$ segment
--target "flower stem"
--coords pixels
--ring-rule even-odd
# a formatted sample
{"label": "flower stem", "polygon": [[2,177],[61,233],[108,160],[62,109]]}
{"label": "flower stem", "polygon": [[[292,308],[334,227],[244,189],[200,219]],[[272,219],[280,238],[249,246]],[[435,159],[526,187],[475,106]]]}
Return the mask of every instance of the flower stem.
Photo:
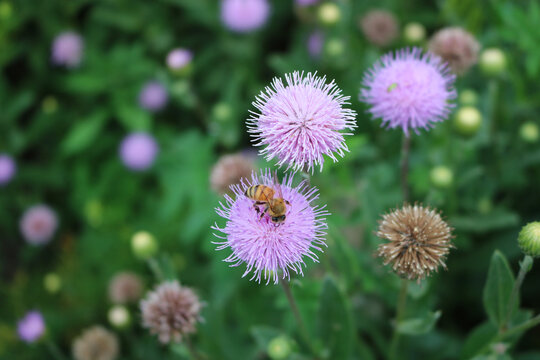
{"label": "flower stem", "polygon": [[409,170],[409,157],[410,151],[411,139],[408,135],[404,134],[402,142],[401,157],[400,168],[400,172],[401,186],[403,197],[404,202],[408,202],[409,200],[408,174]]}
{"label": "flower stem", "polygon": [[401,280],[401,286],[397,306],[396,312],[396,316],[393,333],[391,344],[390,348],[389,359],[398,359],[397,352],[399,343],[399,339],[400,335],[398,331],[398,327],[404,316],[405,310],[406,309],[407,293],[409,282],[406,278]]}
{"label": "flower stem", "polygon": [[67,359],[63,354],[59,348],[52,340],[48,339],[44,342],[53,359],[58,360],[65,360]]}
{"label": "flower stem", "polygon": [[148,265],[154,275],[159,282],[161,282],[165,280],[165,276],[156,258],[151,258],[146,261],[148,261]]}
{"label": "flower stem", "polygon": [[199,354],[196,350],[191,341],[191,338],[188,336],[185,337],[185,342],[187,347],[190,354],[191,359],[195,360],[199,360],[203,359],[203,357],[199,355]]}
{"label": "flower stem", "polygon": [[502,326],[505,328],[500,330],[504,331],[509,328],[515,304],[518,298],[519,292],[522,284],[527,273],[530,269],[533,262],[533,258],[526,254],[522,262],[520,262],[520,270],[517,278],[515,282],[510,296],[507,313],[505,320]]}
{"label": "flower stem", "polygon": [[280,278],[280,282],[284,291],[298,326],[298,329],[303,340],[311,352],[315,355],[315,353],[311,344],[310,337],[297,305],[292,294],[290,287],[287,281]]}

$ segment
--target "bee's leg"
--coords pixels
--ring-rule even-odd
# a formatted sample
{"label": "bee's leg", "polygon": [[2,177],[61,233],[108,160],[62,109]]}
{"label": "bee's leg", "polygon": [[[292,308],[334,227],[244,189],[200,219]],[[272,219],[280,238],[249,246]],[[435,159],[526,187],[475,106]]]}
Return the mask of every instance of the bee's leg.
{"label": "bee's leg", "polygon": [[260,216],[260,220],[262,219],[265,214],[266,214],[269,209],[269,207],[267,203],[266,204],[264,211],[263,211]]}
{"label": "bee's leg", "polygon": [[253,205],[255,209],[258,214],[260,213],[260,209],[259,207],[260,205],[264,205],[266,203],[264,202],[256,201]]}
{"label": "bee's leg", "polygon": [[284,199],[284,202],[288,205],[290,206],[291,205],[290,202]]}

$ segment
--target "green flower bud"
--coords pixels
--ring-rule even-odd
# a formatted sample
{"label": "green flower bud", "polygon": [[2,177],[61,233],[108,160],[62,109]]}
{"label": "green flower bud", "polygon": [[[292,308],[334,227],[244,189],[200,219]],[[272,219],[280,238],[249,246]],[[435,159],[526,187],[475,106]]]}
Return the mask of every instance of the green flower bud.
{"label": "green flower bud", "polygon": [[141,259],[148,259],[155,255],[158,250],[158,245],[155,237],[151,234],[145,231],[141,231],[134,234],[131,240],[131,244],[132,250],[135,256]]}
{"label": "green flower bud", "polygon": [[451,186],[453,182],[453,173],[451,169],[445,166],[437,166],[432,169],[430,173],[430,178],[432,183],[437,187],[442,189],[447,188]]}
{"label": "green flower bud", "polygon": [[103,207],[100,201],[96,199],[93,199],[88,201],[85,205],[84,212],[88,223],[94,227],[98,227],[102,224],[103,216]]}
{"label": "green flower bud", "polygon": [[320,22],[325,25],[334,25],[340,20],[341,14],[340,8],[336,4],[329,2],[321,5],[318,10],[318,17]]}
{"label": "green flower bud", "polygon": [[503,51],[498,48],[487,48],[481,53],[480,58],[479,64],[482,71],[488,75],[496,75],[501,73],[505,71],[507,63],[506,57]]}
{"label": "green flower bud", "polygon": [[426,34],[426,30],[424,26],[419,23],[413,22],[405,25],[403,32],[405,41],[410,44],[417,44],[425,40]]}
{"label": "green flower bud", "polygon": [[218,122],[223,123],[227,122],[231,119],[233,114],[233,110],[229,104],[225,102],[219,102],[213,107],[212,112],[212,117]]}
{"label": "green flower bud", "polygon": [[1,2],[0,3],[0,19],[5,20],[6,20],[11,17],[13,10],[11,3],[7,1],[3,1]]}
{"label": "green flower bud", "polygon": [[478,109],[474,107],[470,106],[466,106],[459,109],[454,117],[454,127],[461,135],[466,136],[471,136],[475,134],[481,126],[482,120],[482,116]]}
{"label": "green flower bud", "polygon": [[49,293],[54,294],[58,292],[61,289],[62,283],[60,276],[55,273],[47,273],[43,279],[43,283],[44,287]]}
{"label": "green flower bud", "polygon": [[291,354],[292,350],[291,343],[289,339],[284,336],[280,336],[271,340],[269,344],[267,349],[269,357],[274,360],[279,360],[286,359]]}
{"label": "green flower bud", "polygon": [[532,257],[540,257],[540,222],[532,222],[523,227],[519,234],[518,239],[518,243],[523,253]]}
{"label": "green flower bud", "polygon": [[119,329],[123,329],[129,326],[131,322],[131,317],[129,312],[125,306],[119,305],[115,305],[109,310],[108,315],[108,320],[112,326]]}
{"label": "green flower bud", "polygon": [[57,111],[58,107],[58,103],[55,97],[51,96],[48,96],[43,99],[42,104],[42,111],[47,114],[51,114]]}
{"label": "green flower bud", "polygon": [[333,38],[326,41],[325,46],[325,53],[331,57],[338,57],[342,56],[345,50],[345,45],[344,41],[338,38]]}
{"label": "green flower bud", "polygon": [[531,121],[529,121],[521,125],[520,130],[519,130],[521,138],[525,141],[529,143],[534,143],[538,141],[539,137],[539,130],[537,124]]}
{"label": "green flower bud", "polygon": [[473,90],[469,89],[465,89],[465,90],[460,91],[458,100],[461,105],[468,106],[473,106],[477,105],[478,101],[478,97],[477,93]]}

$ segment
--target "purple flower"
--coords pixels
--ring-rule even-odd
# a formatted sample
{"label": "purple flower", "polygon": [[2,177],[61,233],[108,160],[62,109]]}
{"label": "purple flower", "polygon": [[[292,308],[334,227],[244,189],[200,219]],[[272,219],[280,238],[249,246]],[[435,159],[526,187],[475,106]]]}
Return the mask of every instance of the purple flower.
{"label": "purple flower", "polygon": [[307,6],[312,5],[320,1],[321,0],[295,0],[296,4],[300,6]]}
{"label": "purple flower", "polygon": [[278,158],[278,167],[287,162],[289,168],[296,170],[313,170],[315,166],[319,165],[322,172],[324,160],[323,155],[328,155],[334,162],[338,161],[334,152],[342,157],[348,149],[344,141],[344,135],[352,134],[339,132],[346,129],[351,130],[356,127],[355,118],[356,112],[342,107],[347,104],[350,97],[342,95],[334,81],[326,85],[326,77],[319,77],[309,72],[305,77],[303,71],[285,75],[286,84],[279,78],[274,78],[272,87],[267,87],[259,95],[253,103],[260,113],[252,112],[251,118],[247,122],[249,130],[257,146],[266,145],[259,153],[265,156],[267,160]]}
{"label": "purple flower", "polygon": [[17,332],[20,339],[25,342],[29,343],[33,343],[41,337],[45,331],[45,325],[43,317],[40,312],[36,311],[30,311],[18,322],[17,327]]}
{"label": "purple flower", "polygon": [[11,181],[16,172],[16,164],[12,157],[6,154],[0,154],[0,186],[5,185]]}
{"label": "purple flower", "polygon": [[186,66],[190,63],[193,57],[193,53],[189,50],[181,48],[177,48],[169,52],[166,61],[169,68],[173,70],[180,70]]}
{"label": "purple flower", "polygon": [[245,33],[253,31],[263,26],[266,22],[270,12],[270,6],[267,0],[223,0],[221,6],[221,17],[224,24],[227,28],[235,32],[241,33]]}
{"label": "purple flower", "polygon": [[145,171],[153,165],[155,158],[159,151],[159,148],[154,138],[149,133],[137,132],[127,135],[123,140],[119,149],[119,155],[124,165],[128,168],[135,171]]}
{"label": "purple flower", "polygon": [[20,230],[25,240],[32,245],[42,245],[49,242],[53,236],[58,226],[58,221],[56,213],[46,205],[41,204],[39,205],[35,205],[27,209],[24,213],[20,221]]}
{"label": "purple flower", "polygon": [[77,33],[68,31],[69,32],[64,32],[57,35],[52,44],[51,55],[52,62],[57,65],[72,68],[77,67],[81,63],[83,51],[83,41],[81,36]]}
{"label": "purple flower", "polygon": [[324,43],[324,36],[323,32],[319,30],[315,30],[309,35],[307,43],[308,52],[313,58],[317,58],[321,55]]}
{"label": "purple flower", "polygon": [[[259,283],[264,276],[267,284],[272,280],[277,284],[280,270],[283,278],[290,279],[290,270],[303,276],[304,256],[318,262],[318,258],[314,251],[322,251],[322,246],[326,246],[324,240],[325,230],[327,226],[325,217],[329,215],[324,206],[315,206],[311,203],[318,198],[317,188],[310,188],[305,181],[294,188],[292,184],[293,176],[285,177],[282,184],[276,184],[268,169],[259,175],[253,172],[251,181],[245,179],[239,184],[231,186],[236,198],[225,195],[226,203],[220,203],[220,207],[216,208],[216,213],[227,220],[224,228],[220,228],[216,223],[212,228],[222,233],[214,235],[224,241],[216,242],[218,251],[228,248],[232,249],[232,254],[224,260],[235,266],[246,263],[247,267],[243,277],[253,271],[250,281],[254,279]],[[286,217],[284,221],[278,224],[274,223],[266,213],[262,218],[256,208],[253,200],[243,195],[248,187],[258,184],[269,186],[289,202],[286,208]]]}
{"label": "purple flower", "polygon": [[450,101],[456,98],[457,94],[454,86],[455,76],[451,74],[447,64],[442,61],[439,57],[429,52],[424,53],[418,48],[404,49],[384,55],[366,74],[363,81],[359,99],[370,105],[369,111],[374,117],[382,119],[383,124],[391,128],[401,127],[406,135],[409,136],[409,129],[413,129],[418,134],[418,128],[429,129],[435,123],[445,120],[454,106]]}
{"label": "purple flower", "polygon": [[139,105],[144,109],[154,112],[158,111],[164,108],[167,103],[168,99],[168,95],[167,91],[164,86],[160,83],[156,81],[150,81],[145,84],[141,90],[139,94]]}

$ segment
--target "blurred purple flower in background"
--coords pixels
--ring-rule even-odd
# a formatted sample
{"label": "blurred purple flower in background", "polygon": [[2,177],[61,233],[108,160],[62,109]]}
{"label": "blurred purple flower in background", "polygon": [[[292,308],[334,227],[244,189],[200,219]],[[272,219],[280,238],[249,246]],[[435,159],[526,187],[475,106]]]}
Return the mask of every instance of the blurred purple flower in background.
{"label": "blurred purple flower in background", "polygon": [[58,219],[56,213],[46,205],[41,204],[39,205],[35,205],[27,209],[24,213],[20,221],[20,230],[25,240],[32,245],[41,245],[49,242],[53,236],[58,226]]}
{"label": "blurred purple flower in background", "polygon": [[384,55],[364,76],[360,93],[360,99],[370,105],[369,111],[373,117],[382,119],[383,124],[391,128],[401,127],[408,137],[410,128],[418,134],[418,128],[423,128],[427,130],[435,123],[445,120],[454,106],[450,101],[456,98],[457,93],[454,87],[455,75],[451,74],[448,65],[439,57],[429,52],[425,53],[418,48],[404,49]]}
{"label": "blurred purple flower in background", "polygon": [[324,34],[322,31],[318,30],[314,30],[309,36],[307,42],[307,46],[309,54],[314,58],[319,58],[322,52],[323,47],[324,43]]}
{"label": "blurred purple flower in background", "polygon": [[429,50],[440,57],[447,62],[453,71],[457,74],[462,74],[465,72],[477,62],[478,54],[481,47],[474,37],[474,36],[462,28],[458,27],[450,27],[440,30],[434,34],[429,43]]}
{"label": "blurred purple flower in background", "polygon": [[30,311],[18,322],[17,327],[17,332],[20,339],[25,342],[30,343],[37,341],[41,337],[45,331],[45,325],[43,317],[40,312],[36,311]]}
{"label": "blurred purple flower in background", "polygon": [[168,94],[166,88],[160,83],[156,81],[149,81],[144,85],[139,94],[139,105],[144,109],[154,112],[158,111],[164,108],[167,103],[168,99]]}
{"label": "blurred purple flower in background", "polygon": [[153,136],[147,133],[140,132],[128,134],[123,140],[119,149],[119,155],[124,165],[128,168],[135,171],[143,171],[149,168],[153,165],[155,158],[159,151],[158,145]]}
{"label": "blurred purple flower in background", "polygon": [[4,185],[10,182],[15,174],[17,169],[16,164],[12,157],[6,154],[0,154],[0,186]]}
{"label": "blurred purple flower in background", "polygon": [[399,35],[399,26],[398,21],[394,15],[390,12],[385,10],[371,10],[361,18],[359,23],[360,27],[368,41],[373,44],[379,46],[386,46],[393,42]]}
{"label": "blurred purple flower in background", "polygon": [[170,51],[167,57],[166,62],[168,67],[172,70],[181,70],[186,66],[190,64],[193,57],[193,53],[189,50],[181,48],[177,48]]}
{"label": "blurred purple flower in background", "polygon": [[77,67],[81,63],[83,52],[83,40],[81,36],[74,32],[68,31],[58,34],[52,43],[51,57],[52,61],[55,65],[64,66],[71,68]]}
{"label": "blurred purple flower in background", "polygon": [[300,6],[307,6],[312,5],[320,1],[321,0],[295,0],[296,4]]}
{"label": "blurred purple flower in background", "polygon": [[252,112],[251,118],[247,121],[248,131],[254,139],[256,146],[266,146],[260,153],[269,161],[276,157],[279,161],[278,166],[286,164],[295,170],[313,171],[314,167],[318,165],[322,171],[324,160],[323,155],[328,155],[334,162],[338,161],[334,152],[343,158],[344,152],[348,150],[343,136],[352,134],[339,131],[344,130],[353,130],[356,126],[355,119],[356,115],[355,111],[342,107],[347,104],[350,97],[342,95],[334,81],[326,85],[326,77],[319,77],[309,72],[305,77],[303,71],[285,75],[286,84],[279,78],[274,78],[271,87],[267,87],[261,92],[253,103],[260,113]]}
{"label": "blurred purple flower in background", "polygon": [[270,13],[270,6],[267,0],[223,0],[221,6],[221,17],[224,24],[230,30],[241,33],[245,33],[253,31],[261,27],[265,24]]}
{"label": "blurred purple flower in background", "polygon": [[[294,188],[292,184],[293,176],[285,177],[278,190],[270,171],[266,170],[258,176],[255,172],[250,180],[244,179],[241,184],[232,186],[236,198],[225,195],[226,202],[216,209],[217,214],[227,220],[225,227],[221,228],[216,224],[211,228],[222,233],[214,235],[224,241],[214,243],[218,245],[217,250],[222,250],[228,248],[232,249],[232,254],[224,260],[235,266],[246,263],[247,267],[243,276],[253,272],[251,279],[260,282],[263,277],[267,284],[272,280],[277,284],[279,275],[286,279],[290,279],[290,270],[303,276],[304,256],[318,263],[318,257],[313,251],[322,251],[322,247],[326,245],[324,241],[325,230],[327,226],[325,217],[329,215],[324,206],[315,206],[311,203],[318,198],[317,189],[309,187],[305,181]],[[291,203],[287,207],[285,221],[278,225],[271,221],[270,217],[267,213],[261,218],[254,206],[254,201],[244,195],[246,189],[257,184],[271,186],[279,195],[280,189],[284,199]]]}

